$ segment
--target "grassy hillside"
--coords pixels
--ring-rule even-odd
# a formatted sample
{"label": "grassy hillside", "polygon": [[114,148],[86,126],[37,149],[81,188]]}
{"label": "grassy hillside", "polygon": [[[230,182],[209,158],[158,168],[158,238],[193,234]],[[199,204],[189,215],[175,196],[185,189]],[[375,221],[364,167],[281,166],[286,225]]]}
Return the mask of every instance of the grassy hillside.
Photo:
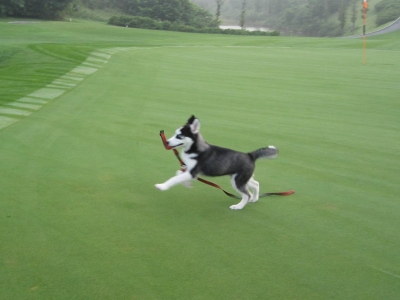
{"label": "grassy hillside", "polygon": [[[367,24],[366,28],[367,32],[371,32],[388,25],[380,26],[376,26],[376,20],[377,14],[374,6],[382,0],[368,0]],[[356,32],[355,30],[354,34],[362,34],[363,26],[363,22],[361,10],[362,8],[362,0],[357,3],[357,18],[355,24]],[[353,34],[352,29],[351,17],[352,13],[352,4],[347,9],[347,21],[346,26],[347,30],[345,35],[349,35]],[[338,21],[338,14],[336,13],[331,16],[330,20],[334,21]]]}
{"label": "grassy hillside", "polygon": [[[400,124],[399,119],[400,41],[398,33],[368,39],[367,65],[362,65],[362,40],[273,37],[223,36],[126,29],[93,22],[45,22],[12,25],[3,19],[0,23],[0,37],[3,42],[0,52],[0,196],[0,299],[323,299],[397,299],[400,292],[399,215]],[[172,153],[163,149],[158,133],[163,128],[169,137],[193,113],[201,119],[203,134],[208,142],[245,151],[273,144],[281,151],[277,160],[258,162],[256,176],[263,192],[296,190],[293,196],[264,198],[240,211],[228,210],[236,202],[216,189],[195,181],[193,190],[179,186],[165,192],[155,190],[153,185],[172,176],[179,166]],[[211,179],[231,191],[228,178]]]}

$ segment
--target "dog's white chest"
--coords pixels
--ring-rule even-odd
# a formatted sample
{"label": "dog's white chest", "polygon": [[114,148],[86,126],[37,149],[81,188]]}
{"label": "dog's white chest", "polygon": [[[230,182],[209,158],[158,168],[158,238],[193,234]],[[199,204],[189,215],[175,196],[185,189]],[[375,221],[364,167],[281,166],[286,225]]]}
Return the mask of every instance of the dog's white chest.
{"label": "dog's white chest", "polygon": [[199,156],[195,153],[188,154],[183,151],[182,151],[181,155],[182,159],[186,166],[189,171],[193,169],[196,166],[197,162],[196,157]]}

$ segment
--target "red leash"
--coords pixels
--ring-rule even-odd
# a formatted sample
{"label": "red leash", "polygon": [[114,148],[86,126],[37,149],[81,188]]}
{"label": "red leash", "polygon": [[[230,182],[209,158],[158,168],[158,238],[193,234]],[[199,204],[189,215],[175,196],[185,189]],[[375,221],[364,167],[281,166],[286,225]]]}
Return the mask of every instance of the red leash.
{"label": "red leash", "polygon": [[[179,161],[181,165],[181,171],[186,171],[186,166],[184,162],[182,160],[179,155],[179,152],[174,148],[170,147],[167,143],[167,141],[163,130],[160,131],[160,136],[162,140],[164,146],[166,150],[170,150],[172,149],[175,155]],[[242,198],[238,196],[230,193],[226,191],[221,187],[218,185],[214,183],[201,178],[197,178],[197,180],[204,183],[219,189],[223,191],[225,194],[229,196],[237,199],[241,199]],[[276,195],[285,196],[290,195],[294,193],[294,190],[290,190],[285,192],[281,192],[265,193],[260,195],[259,197],[263,197],[267,196]]]}

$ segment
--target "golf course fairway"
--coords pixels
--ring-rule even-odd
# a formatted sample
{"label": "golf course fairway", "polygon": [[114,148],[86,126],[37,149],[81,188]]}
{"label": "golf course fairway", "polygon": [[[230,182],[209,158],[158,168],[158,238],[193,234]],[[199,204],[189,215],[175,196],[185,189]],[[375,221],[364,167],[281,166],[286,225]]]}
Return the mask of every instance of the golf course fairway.
{"label": "golf course fairway", "polygon": [[[196,34],[130,29],[89,21],[12,23],[15,19],[0,19],[0,250],[0,299],[18,300],[35,299],[146,299],[302,299],[369,299],[396,300],[400,294],[400,100],[400,32],[368,38],[367,65],[362,65],[362,41],[358,39],[328,39],[285,37],[254,37]],[[257,162],[255,177],[263,193],[296,190],[294,195],[265,197],[239,211],[230,211],[229,206],[238,202],[212,187],[195,181],[191,190],[179,185],[162,193],[153,187],[174,175],[180,166],[172,152],[164,149],[159,136],[160,129],[169,137],[193,114],[200,119],[202,135],[208,143],[246,152],[270,145],[279,148],[278,159]],[[233,193],[228,177],[209,179]]]}

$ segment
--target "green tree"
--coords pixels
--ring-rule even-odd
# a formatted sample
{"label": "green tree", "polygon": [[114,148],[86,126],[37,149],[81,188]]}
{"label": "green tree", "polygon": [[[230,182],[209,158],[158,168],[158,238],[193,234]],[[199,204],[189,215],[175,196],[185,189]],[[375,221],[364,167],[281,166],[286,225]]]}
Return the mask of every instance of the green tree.
{"label": "green tree", "polygon": [[0,16],[10,16],[17,15],[22,13],[24,8],[25,2],[24,0],[1,0],[0,3]]}
{"label": "green tree", "polygon": [[242,7],[240,17],[240,26],[243,30],[244,29],[245,23],[246,6],[246,0],[243,0],[242,3]]}
{"label": "green tree", "polygon": [[346,20],[347,16],[346,11],[346,7],[345,0],[341,0],[338,12],[338,19],[340,23],[340,29],[343,31],[346,24]]}
{"label": "green tree", "polygon": [[2,0],[0,7],[1,11],[3,15],[21,17],[29,17],[47,19],[57,19],[61,18],[62,11],[67,7],[72,0]]}
{"label": "green tree", "polygon": [[186,25],[197,27],[215,26],[215,20],[212,15],[212,14],[194,4],[188,0],[119,0],[115,2],[116,7],[129,15],[147,17],[156,20],[173,22],[177,22]]}
{"label": "green tree", "polygon": [[393,21],[400,17],[400,4],[399,0],[384,0],[375,5],[375,9],[377,12],[376,25],[381,25],[391,21]]}
{"label": "green tree", "polygon": [[222,5],[224,4],[225,0],[215,0],[216,2],[217,7],[216,12],[216,21],[219,22],[221,14]]}
{"label": "green tree", "polygon": [[356,32],[355,31],[355,24],[357,20],[357,15],[356,2],[353,2],[351,12],[351,17],[352,29],[352,33]]}
{"label": "green tree", "polygon": [[34,17],[49,19],[58,19],[62,17],[62,12],[69,4],[73,0],[30,0],[26,2],[25,7],[31,12],[31,16]]}

